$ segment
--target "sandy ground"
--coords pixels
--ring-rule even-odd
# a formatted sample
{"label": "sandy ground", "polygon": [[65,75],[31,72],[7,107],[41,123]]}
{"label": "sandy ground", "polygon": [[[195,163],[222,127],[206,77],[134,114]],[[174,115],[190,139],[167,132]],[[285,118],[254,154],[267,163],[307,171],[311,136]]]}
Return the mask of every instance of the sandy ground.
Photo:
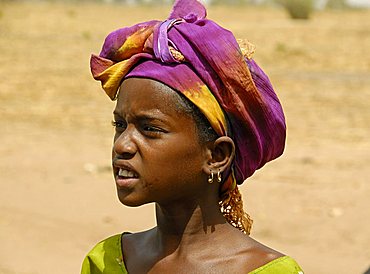
{"label": "sandy ground", "polygon": [[[137,8],[92,4],[76,5],[45,3],[5,3],[0,1],[0,154],[0,274],[78,273],[83,256],[99,240],[116,233],[146,229],[154,225],[152,205],[134,209],[121,206],[117,200],[110,168],[110,151],[113,129],[110,124],[113,105],[101,91],[98,83],[92,80],[89,71],[89,55],[93,52],[98,53],[105,35],[113,29],[152,18],[165,19],[168,8]],[[368,183],[370,176],[370,126],[370,11],[339,11],[316,13],[311,21],[291,21],[283,11],[258,8],[219,8],[211,8],[208,15],[233,31],[238,38],[247,38],[258,46],[255,58],[270,76],[281,99],[287,116],[288,136],[286,152],[280,159],[269,164],[259,171],[242,186],[246,209],[254,219],[253,237],[295,258],[308,273],[364,273],[370,266],[370,187]]]}

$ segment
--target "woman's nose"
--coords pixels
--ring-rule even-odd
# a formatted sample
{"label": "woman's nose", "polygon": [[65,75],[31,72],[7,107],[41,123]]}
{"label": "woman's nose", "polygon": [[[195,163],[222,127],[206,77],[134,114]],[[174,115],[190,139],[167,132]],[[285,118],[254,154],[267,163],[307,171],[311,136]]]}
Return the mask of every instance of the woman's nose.
{"label": "woman's nose", "polygon": [[122,132],[114,142],[113,149],[114,153],[125,159],[129,159],[133,157],[136,153],[137,151],[137,147],[133,139],[132,132],[131,132],[127,129],[123,132]]}

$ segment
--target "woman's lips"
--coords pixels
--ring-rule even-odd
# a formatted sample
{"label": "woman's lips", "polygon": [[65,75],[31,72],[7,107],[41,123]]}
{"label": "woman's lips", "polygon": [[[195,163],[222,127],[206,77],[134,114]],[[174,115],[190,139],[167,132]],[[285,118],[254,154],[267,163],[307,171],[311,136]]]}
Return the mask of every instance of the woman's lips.
{"label": "woman's lips", "polygon": [[117,187],[121,189],[133,188],[134,184],[136,184],[139,179],[139,174],[131,164],[126,160],[118,158],[114,158],[112,163],[115,176],[115,179]]}
{"label": "woman's lips", "polygon": [[138,176],[134,171],[123,168],[120,168],[118,172],[118,176],[128,178],[138,178]]}
{"label": "woman's lips", "polygon": [[116,183],[119,188],[132,188],[136,183],[139,179],[137,178],[130,178],[122,177],[117,175],[115,181],[116,179]]}
{"label": "woman's lips", "polygon": [[116,184],[121,188],[132,188],[136,182],[137,182],[139,177],[137,173],[131,170],[124,168],[119,168],[118,173],[116,176]]}

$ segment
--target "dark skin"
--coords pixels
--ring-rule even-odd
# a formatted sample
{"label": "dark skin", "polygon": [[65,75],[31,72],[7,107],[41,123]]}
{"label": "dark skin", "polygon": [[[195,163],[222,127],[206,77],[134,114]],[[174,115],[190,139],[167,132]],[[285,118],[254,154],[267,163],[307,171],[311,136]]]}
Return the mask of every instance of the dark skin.
{"label": "dark skin", "polygon": [[133,78],[123,81],[114,113],[116,129],[113,150],[113,170],[116,181],[118,197],[123,204],[130,206],[137,206],[152,202],[156,203],[157,226],[151,230],[122,236],[122,247],[125,265],[129,273],[139,274],[144,273],[247,273],[283,255],[259,243],[227,223],[218,206],[219,196],[219,185],[216,181],[210,185],[207,180],[211,171],[215,173],[219,170],[223,172],[229,168],[233,160],[235,148],[233,140],[225,135],[212,142],[200,143],[194,119],[188,114],[181,112],[178,107],[178,95],[170,88],[154,80]]}

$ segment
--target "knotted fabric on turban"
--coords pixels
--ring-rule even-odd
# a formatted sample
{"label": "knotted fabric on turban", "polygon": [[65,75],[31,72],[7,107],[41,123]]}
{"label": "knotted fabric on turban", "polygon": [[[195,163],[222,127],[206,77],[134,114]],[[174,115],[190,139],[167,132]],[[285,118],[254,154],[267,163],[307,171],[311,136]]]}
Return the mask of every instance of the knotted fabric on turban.
{"label": "knotted fabric on turban", "polygon": [[267,76],[253,60],[245,57],[232,33],[206,18],[206,11],[202,4],[195,0],[179,0],[174,4],[173,10],[168,19],[162,22],[158,21],[150,21],[117,30],[108,35],[99,56],[91,55],[91,70],[95,79],[101,81],[103,89],[113,101],[116,97],[120,86],[123,80],[130,77],[139,77],[152,79],[163,83],[184,95],[200,109],[219,136],[229,135],[234,140],[236,147],[236,153],[231,174],[225,181],[222,187],[222,192],[226,192],[235,188],[235,183],[240,184],[266,163],[280,156],[284,149],[286,133],[285,119],[282,108]]}

